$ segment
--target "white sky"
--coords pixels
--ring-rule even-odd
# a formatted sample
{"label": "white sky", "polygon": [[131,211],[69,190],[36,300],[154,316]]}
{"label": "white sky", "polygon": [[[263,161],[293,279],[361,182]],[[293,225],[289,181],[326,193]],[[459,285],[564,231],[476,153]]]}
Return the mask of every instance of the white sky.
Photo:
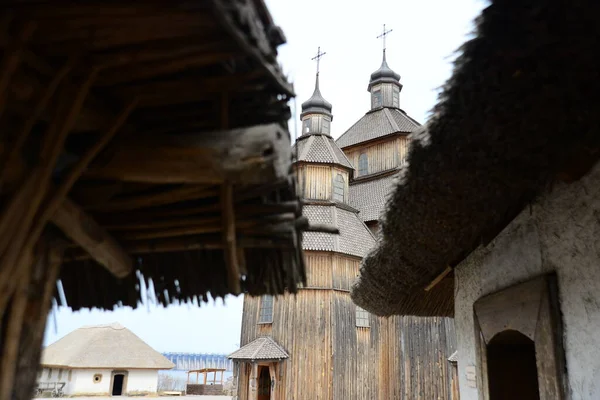
{"label": "white sky", "polygon": [[[473,20],[487,4],[484,0],[423,0],[419,1],[397,0],[344,1],[340,0],[267,0],[267,4],[277,24],[284,30],[288,43],[279,49],[279,59],[296,89],[298,117],[301,103],[311,96],[314,86],[316,64],[311,59],[316,53],[318,45],[327,53],[321,60],[320,86],[322,95],[333,105],[332,135],[336,138],[370,109],[370,98],[366,90],[370,75],[381,65],[382,42],[375,37],[381,33],[384,22],[393,32],[387,37],[387,60],[390,67],[400,74],[404,87],[401,93],[401,108],[421,123],[425,122],[429,111],[435,105],[438,89],[450,75],[455,52],[473,30]],[[243,296],[228,298],[225,305],[220,301],[199,307],[191,306],[172,306],[167,309],[151,307],[144,307],[133,310],[126,308],[114,312],[84,311],[74,313],[67,309],[55,310],[49,317],[45,343],[49,344],[80,326],[118,322],[130,329],[158,351],[230,353],[239,345]],[[294,136],[294,124],[289,127]]]}

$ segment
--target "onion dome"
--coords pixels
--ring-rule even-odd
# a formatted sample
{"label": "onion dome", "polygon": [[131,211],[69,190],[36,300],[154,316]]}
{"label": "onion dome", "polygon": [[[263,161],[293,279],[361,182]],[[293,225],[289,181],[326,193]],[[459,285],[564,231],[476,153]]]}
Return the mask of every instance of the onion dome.
{"label": "onion dome", "polygon": [[317,72],[316,79],[315,88],[313,93],[311,97],[306,101],[302,103],[302,109],[301,118],[308,114],[313,114],[313,113],[326,115],[332,118],[332,104],[326,101],[323,97],[319,89],[319,75]]}
{"label": "onion dome", "polygon": [[400,85],[400,75],[392,70],[388,65],[386,59],[386,54],[384,49],[382,63],[379,69],[372,73],[369,84],[368,89],[370,91],[372,86],[381,83],[392,83]]}

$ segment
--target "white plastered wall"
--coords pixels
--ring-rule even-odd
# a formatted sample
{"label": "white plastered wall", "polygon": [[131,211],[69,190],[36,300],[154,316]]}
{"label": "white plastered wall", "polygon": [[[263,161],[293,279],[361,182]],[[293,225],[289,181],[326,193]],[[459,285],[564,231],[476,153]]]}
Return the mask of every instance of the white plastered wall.
{"label": "white plastered wall", "polygon": [[563,335],[566,360],[569,397],[574,400],[600,400],[600,164],[597,164],[584,178],[572,184],[556,184],[553,189],[529,207],[525,208],[488,246],[478,249],[456,268],[455,307],[455,323],[457,336],[459,379],[461,400],[481,400],[478,389],[470,386],[471,382],[467,380],[467,368],[476,366],[476,347],[473,303],[483,296],[548,272],[556,272],[558,278],[560,306],[563,317]]}
{"label": "white plastered wall", "polygon": [[[73,370],[72,381],[72,387],[70,395],[99,394],[109,394],[110,390],[111,377],[112,369],[77,369]],[[94,377],[97,373],[102,375],[100,382],[95,382]]]}
{"label": "white plastered wall", "polygon": [[130,370],[127,380],[127,393],[133,394],[134,393],[157,393],[158,377],[158,370]]}

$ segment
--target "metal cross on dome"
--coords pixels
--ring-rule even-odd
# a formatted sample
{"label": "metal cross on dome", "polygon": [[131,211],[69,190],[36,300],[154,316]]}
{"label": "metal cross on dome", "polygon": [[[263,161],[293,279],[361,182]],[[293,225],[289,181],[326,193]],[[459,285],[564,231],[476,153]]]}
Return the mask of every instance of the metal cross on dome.
{"label": "metal cross on dome", "polygon": [[382,34],[378,35],[377,38],[379,39],[381,38],[383,42],[383,50],[385,53],[386,47],[386,36],[394,30],[392,29],[386,30],[386,26],[387,25],[383,24],[383,30]]}
{"label": "metal cross on dome", "polygon": [[319,74],[320,63],[320,59],[327,53],[325,52],[321,52],[320,47],[320,45],[318,48],[317,55],[310,60],[316,60],[317,62],[317,74]]}

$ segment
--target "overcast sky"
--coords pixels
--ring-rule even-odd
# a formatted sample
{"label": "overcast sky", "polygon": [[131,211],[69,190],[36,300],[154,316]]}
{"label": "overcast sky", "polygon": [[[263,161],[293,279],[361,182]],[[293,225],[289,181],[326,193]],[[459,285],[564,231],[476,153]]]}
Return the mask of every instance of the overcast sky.
{"label": "overcast sky", "polygon": [[[316,54],[318,46],[326,53],[321,62],[320,86],[322,94],[333,106],[332,135],[337,138],[369,109],[370,99],[366,90],[370,74],[381,66],[382,42],[375,37],[381,33],[383,24],[394,31],[387,38],[387,58],[389,66],[401,75],[401,82],[404,86],[400,98],[401,108],[421,123],[425,122],[430,109],[434,106],[439,88],[450,75],[455,52],[473,31],[473,20],[487,3],[481,0],[423,0],[419,1],[392,0],[347,1],[340,0],[266,0],[276,23],[284,30],[288,43],[279,49],[281,64],[296,88],[298,117],[301,103],[311,96],[314,86],[316,63],[310,59]],[[146,306],[133,310],[126,308],[112,312],[84,311],[74,313],[67,309],[54,310],[49,317],[45,343],[49,344],[80,326],[118,322],[130,329],[158,351],[230,353],[239,345],[243,298],[228,297],[225,305],[220,301],[199,307],[191,306],[172,306],[167,309]],[[294,123],[289,127],[294,136]]]}

